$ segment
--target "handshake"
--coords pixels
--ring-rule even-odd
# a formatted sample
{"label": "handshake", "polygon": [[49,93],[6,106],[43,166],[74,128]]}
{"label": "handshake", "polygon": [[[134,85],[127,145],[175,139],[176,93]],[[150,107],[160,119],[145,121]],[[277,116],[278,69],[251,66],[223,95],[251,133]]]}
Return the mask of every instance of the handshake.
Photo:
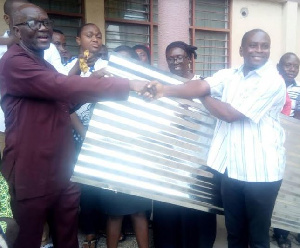
{"label": "handshake", "polygon": [[[129,86],[131,91],[134,91],[138,93],[143,99],[147,101],[151,101],[155,99],[157,99],[164,96],[164,86],[160,83],[157,81],[152,81],[150,82],[142,80],[129,80]],[[115,76],[111,74],[105,67],[101,69],[93,72],[90,76],[91,77],[101,78],[104,77],[111,77]]]}
{"label": "handshake", "polygon": [[144,100],[149,101],[160,98],[164,96],[164,86],[160,83],[158,81],[154,81],[148,82],[140,80],[130,80],[129,84],[131,90],[137,92]]}
{"label": "handshake", "polygon": [[[142,80],[129,80],[130,90],[138,93],[144,100],[149,101],[163,97],[174,97],[188,99],[201,98],[206,96],[210,96],[211,92],[210,85],[204,80],[193,80],[183,83],[185,84],[171,85],[164,85],[155,80],[150,82]],[[104,67],[103,69],[96,71],[92,73],[91,77],[97,77],[97,78],[114,76],[108,72]]]}

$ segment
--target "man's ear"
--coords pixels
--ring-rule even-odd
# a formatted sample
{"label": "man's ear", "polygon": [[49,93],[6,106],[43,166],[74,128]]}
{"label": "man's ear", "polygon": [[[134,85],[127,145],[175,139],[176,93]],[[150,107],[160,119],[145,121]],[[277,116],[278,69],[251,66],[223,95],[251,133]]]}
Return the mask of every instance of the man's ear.
{"label": "man's ear", "polygon": [[10,17],[6,14],[4,14],[3,18],[7,25],[9,25],[10,19]]}
{"label": "man's ear", "polygon": [[239,53],[242,58],[243,56],[243,48],[241,46],[239,49]]}
{"label": "man's ear", "polygon": [[76,37],[76,43],[79,45],[77,46],[81,46],[81,38],[80,37]]}
{"label": "man's ear", "polygon": [[13,26],[14,35],[20,40],[21,40],[21,36],[19,27],[15,26]]}

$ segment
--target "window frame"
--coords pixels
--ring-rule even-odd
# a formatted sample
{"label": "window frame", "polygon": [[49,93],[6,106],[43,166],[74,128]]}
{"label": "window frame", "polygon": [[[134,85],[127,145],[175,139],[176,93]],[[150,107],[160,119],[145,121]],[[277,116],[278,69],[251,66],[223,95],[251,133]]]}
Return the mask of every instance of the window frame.
{"label": "window frame", "polygon": [[[196,7],[196,1],[198,0],[190,0],[192,1],[192,5],[190,11],[191,11],[190,16],[190,26],[189,30],[190,34],[190,43],[191,45],[196,46],[196,39],[195,41],[197,31],[206,31],[219,33],[223,33],[227,34],[228,39],[227,40],[228,44],[227,55],[227,66],[223,69],[227,68],[230,68],[231,64],[231,46],[232,28],[231,30],[232,24],[232,20],[231,16],[232,12],[232,0],[228,0],[228,27],[226,28],[217,28],[205,27],[197,26],[196,23],[196,13],[195,15]],[[195,59],[193,59],[192,64],[192,72],[195,73],[195,63],[196,63]]]}
{"label": "window frame", "polygon": [[[153,10],[154,2],[153,0],[149,0],[149,21],[128,20],[127,19],[115,18],[107,17],[106,14],[104,18],[105,20],[105,26],[107,23],[118,24],[133,24],[138,25],[145,26],[149,27],[149,47],[151,55],[151,64],[155,63],[154,62],[154,55],[153,57],[154,51],[154,29],[158,27],[158,23],[153,20]],[[105,7],[105,2],[104,4],[104,9]]]}

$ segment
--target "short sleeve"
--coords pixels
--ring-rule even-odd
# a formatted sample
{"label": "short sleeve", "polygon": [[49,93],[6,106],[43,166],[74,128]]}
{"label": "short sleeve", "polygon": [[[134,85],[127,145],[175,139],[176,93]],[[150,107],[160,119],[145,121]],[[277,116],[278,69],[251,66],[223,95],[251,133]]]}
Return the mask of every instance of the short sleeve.
{"label": "short sleeve", "polygon": [[224,89],[224,85],[226,81],[226,78],[230,77],[233,73],[233,70],[231,69],[224,69],[226,70],[221,70],[217,72],[210,77],[205,78],[205,81],[210,85],[211,91],[211,96],[218,99],[221,99],[223,94]]}

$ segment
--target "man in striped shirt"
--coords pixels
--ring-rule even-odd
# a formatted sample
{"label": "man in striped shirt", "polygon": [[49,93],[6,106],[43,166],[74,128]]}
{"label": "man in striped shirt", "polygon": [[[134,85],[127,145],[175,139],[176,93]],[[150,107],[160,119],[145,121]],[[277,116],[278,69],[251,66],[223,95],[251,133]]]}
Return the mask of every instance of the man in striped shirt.
{"label": "man in striped shirt", "polygon": [[158,98],[163,97],[199,98],[210,113],[218,118],[207,161],[207,165],[223,174],[221,188],[225,217],[226,226],[228,234],[228,247],[270,247],[269,238],[269,231],[274,204],[282,181],[285,165],[285,151],[283,145],[285,136],[279,120],[280,113],[285,103],[286,91],[284,81],[277,71],[276,67],[269,62],[270,48],[270,36],[264,31],[257,28],[248,32],[243,36],[239,52],[245,62],[239,69],[225,69],[204,80],[194,80],[181,85],[164,86],[156,82],[149,85],[150,89],[156,88],[155,96],[145,92],[145,96]]}
{"label": "man in striped shirt", "polygon": [[277,68],[279,72],[282,76],[285,82],[287,90],[287,92],[291,100],[291,107],[292,107],[290,115],[292,117],[294,117],[294,111],[297,97],[300,95],[300,83],[294,79],[298,76],[299,70],[300,60],[298,56],[294,53],[288,52],[283,55],[280,59],[278,65],[277,63]]}

